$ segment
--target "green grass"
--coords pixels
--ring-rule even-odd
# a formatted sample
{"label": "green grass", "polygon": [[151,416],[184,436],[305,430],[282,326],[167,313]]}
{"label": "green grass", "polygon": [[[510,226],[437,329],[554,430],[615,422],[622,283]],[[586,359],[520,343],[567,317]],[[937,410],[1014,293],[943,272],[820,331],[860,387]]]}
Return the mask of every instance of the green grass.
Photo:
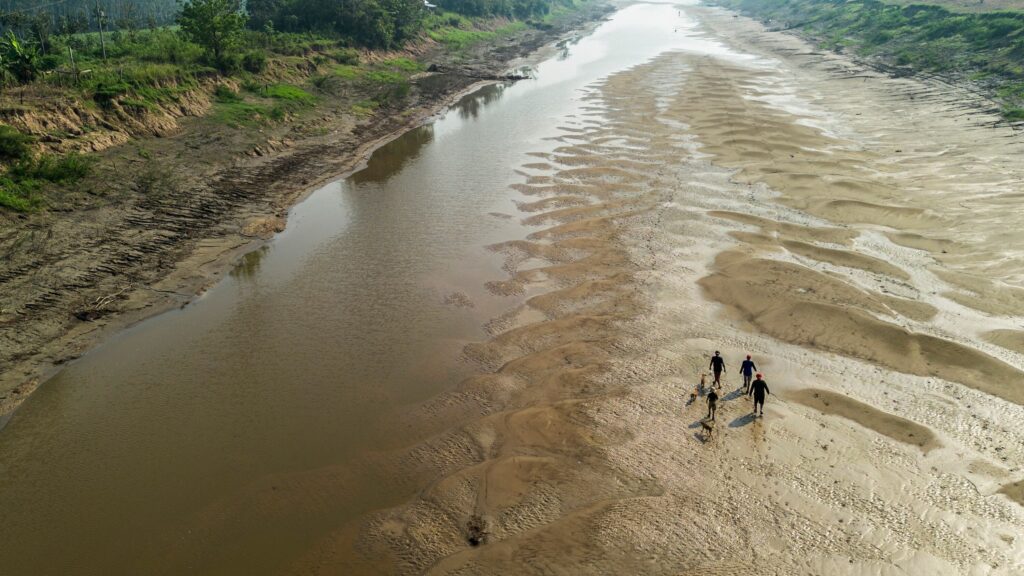
{"label": "green grass", "polygon": [[357,66],[351,65],[343,65],[333,68],[333,74],[345,80],[354,80],[359,78],[363,75],[364,71]]}
{"label": "green grass", "polygon": [[402,57],[396,57],[382,62],[381,65],[386,67],[393,68],[409,73],[413,73],[421,71],[424,69],[423,65],[411,59]]}
{"label": "green grass", "polygon": [[522,21],[514,21],[495,30],[495,34],[500,37],[508,36],[525,30],[529,28],[528,24]]}
{"label": "green grass", "polygon": [[234,102],[218,102],[214,107],[213,118],[218,121],[236,128],[256,126],[265,123],[269,116],[269,111],[263,106],[241,101]]}
{"label": "green grass", "polygon": [[310,106],[316,101],[316,97],[297,86],[286,84],[277,84],[262,86],[252,83],[246,83],[245,88],[257,96],[263,102],[250,102],[225,86],[219,86],[214,93],[216,102],[213,115],[215,120],[237,128],[261,125],[271,120],[278,121],[286,119],[288,114],[302,107]]}
{"label": "green grass", "polygon": [[65,183],[77,181],[86,175],[91,167],[92,159],[76,153],[71,153],[61,156],[42,154],[35,158],[22,160],[14,163],[8,169],[8,175],[17,181],[41,180],[57,183]]}
{"label": "green grass", "polygon": [[76,182],[82,178],[91,170],[92,158],[73,153],[62,156],[43,154],[35,157],[27,156],[8,165],[6,173],[0,176],[0,207],[19,212],[35,211],[45,203],[40,191],[45,183],[68,184]]}
{"label": "green grass", "polygon": [[402,83],[406,81],[406,76],[400,73],[386,70],[370,70],[363,73],[363,78],[368,82],[374,84],[381,84],[385,85]]}
{"label": "green grass", "polygon": [[496,34],[495,32],[472,30],[466,30],[459,28],[447,27],[443,27],[438,29],[429,31],[428,36],[434,40],[443,44],[448,48],[457,52],[463,51],[481,42],[494,38]]}
{"label": "green grass", "polygon": [[42,201],[35,191],[35,186],[28,186],[22,183],[17,183],[6,177],[0,177],[0,207],[6,208],[18,212],[28,212],[34,210],[40,206]]}
{"label": "green grass", "polygon": [[312,105],[316,100],[315,96],[296,86],[287,84],[275,84],[269,86],[264,90],[262,95],[269,98],[302,105]]}
{"label": "green grass", "polygon": [[358,116],[364,117],[373,115],[379,107],[380,104],[376,101],[372,100],[364,100],[357,103],[352,106],[352,112]]}
{"label": "green grass", "polygon": [[[512,21],[494,30],[481,29],[473,20],[464,16],[452,13],[442,13],[429,16],[425,21],[428,36],[432,39],[443,44],[448,48],[457,52],[463,51],[477,44],[496,38],[508,36],[527,29],[530,25],[523,21]],[[554,3],[551,11],[545,17],[545,21],[548,17],[553,18],[572,10],[562,4]]]}
{"label": "green grass", "polygon": [[1002,112],[1003,116],[1008,120],[1013,121],[1024,121],[1024,108],[1016,107],[1003,107]]}

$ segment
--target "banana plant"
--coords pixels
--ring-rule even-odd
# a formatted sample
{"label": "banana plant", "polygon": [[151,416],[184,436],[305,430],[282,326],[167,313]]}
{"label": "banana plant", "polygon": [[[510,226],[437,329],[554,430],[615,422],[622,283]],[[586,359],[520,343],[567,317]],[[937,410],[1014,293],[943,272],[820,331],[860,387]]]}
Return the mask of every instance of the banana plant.
{"label": "banana plant", "polygon": [[20,41],[12,31],[8,31],[7,35],[0,39],[0,65],[4,71],[12,76],[20,83],[27,83],[34,79],[39,72],[38,63],[38,53],[33,43]]}

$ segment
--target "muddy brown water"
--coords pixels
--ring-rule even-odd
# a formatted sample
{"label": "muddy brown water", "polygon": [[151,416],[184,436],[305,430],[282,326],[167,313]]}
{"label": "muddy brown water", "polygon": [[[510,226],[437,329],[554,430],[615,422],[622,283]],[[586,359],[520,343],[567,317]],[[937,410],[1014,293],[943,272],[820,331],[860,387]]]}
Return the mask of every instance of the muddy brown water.
{"label": "muddy brown water", "polygon": [[193,573],[273,574],[320,534],[367,510],[399,503],[410,497],[408,486],[394,487],[369,473],[362,484],[325,502],[309,502],[309,511],[280,526],[253,526],[244,518],[219,519],[212,531],[203,519],[254,484],[272,481],[274,475],[344,465],[364,455],[417,441],[417,430],[379,427],[381,415],[448,389],[473,369],[459,354],[466,342],[485,338],[484,323],[520,301],[488,293],[485,281],[503,278],[502,258],[485,247],[496,242],[523,237],[530,230],[519,222],[509,185],[523,180],[513,169],[530,159],[525,154],[555,147],[547,141],[561,120],[579,108],[578,90],[598,79],[647,60],[686,41],[675,29],[680,14],[669,5],[636,5],[619,12],[590,35],[565,43],[535,68],[536,79],[509,86],[488,86],[462,99],[435,122],[408,133],[377,151],[363,171],[320,188],[291,212],[288,229],[266,247],[243,258],[229,276],[186,308],[156,317],[123,332],[62,371],[23,404],[0,434],[0,572],[13,575]]}

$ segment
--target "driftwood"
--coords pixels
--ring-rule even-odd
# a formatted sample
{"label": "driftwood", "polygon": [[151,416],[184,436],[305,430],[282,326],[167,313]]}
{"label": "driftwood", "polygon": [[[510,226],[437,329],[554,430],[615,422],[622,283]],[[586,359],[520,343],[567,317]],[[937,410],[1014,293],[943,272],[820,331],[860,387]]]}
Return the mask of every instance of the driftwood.
{"label": "driftwood", "polygon": [[78,311],[73,314],[78,320],[89,322],[93,321],[101,317],[108,311],[107,307],[122,296],[126,292],[133,287],[131,283],[120,290],[114,293],[96,298],[93,302],[89,303],[83,310]]}

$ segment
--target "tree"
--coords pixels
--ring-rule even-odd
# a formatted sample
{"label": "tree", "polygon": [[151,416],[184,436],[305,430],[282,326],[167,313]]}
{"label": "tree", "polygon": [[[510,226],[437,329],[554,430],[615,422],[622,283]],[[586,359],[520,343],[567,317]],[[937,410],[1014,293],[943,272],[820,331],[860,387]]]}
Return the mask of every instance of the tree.
{"label": "tree", "polygon": [[11,75],[20,83],[27,83],[34,79],[39,71],[37,58],[38,54],[34,45],[30,42],[21,42],[12,31],[8,31],[7,36],[0,41],[0,58],[5,72]]}
{"label": "tree", "polygon": [[50,43],[49,42],[52,30],[53,18],[51,14],[42,10],[34,16],[31,21],[30,28],[32,34],[36,37],[40,51],[44,54],[49,53]]}
{"label": "tree", "polygon": [[201,46],[216,65],[221,66],[224,62],[224,55],[238,44],[247,19],[246,15],[241,11],[241,0],[187,0],[183,5],[178,21],[182,31],[193,41]]}
{"label": "tree", "polygon": [[126,30],[129,38],[133,43],[136,39],[136,35],[141,19],[141,13],[138,4],[131,0],[126,0],[120,4],[120,16],[115,22],[119,30]]}

